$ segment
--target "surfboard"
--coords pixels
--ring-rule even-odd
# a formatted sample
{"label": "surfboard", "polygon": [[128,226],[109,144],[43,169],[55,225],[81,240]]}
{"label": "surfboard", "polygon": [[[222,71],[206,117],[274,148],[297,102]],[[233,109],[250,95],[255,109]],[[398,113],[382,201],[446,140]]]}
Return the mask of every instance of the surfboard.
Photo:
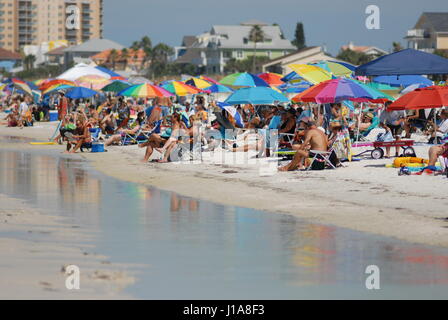
{"label": "surfboard", "polygon": [[57,143],[53,142],[30,142],[31,145],[57,145]]}

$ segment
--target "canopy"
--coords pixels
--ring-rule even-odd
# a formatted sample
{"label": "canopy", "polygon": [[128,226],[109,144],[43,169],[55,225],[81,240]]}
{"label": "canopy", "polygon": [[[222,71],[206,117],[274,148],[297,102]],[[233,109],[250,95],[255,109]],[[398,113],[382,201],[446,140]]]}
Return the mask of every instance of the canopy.
{"label": "canopy", "polygon": [[430,86],[434,84],[433,83],[432,81],[420,75],[394,75],[392,76],[379,76],[374,78],[373,81],[378,83],[387,84],[392,86],[401,87],[405,87],[409,86],[413,84],[422,84],[426,86]]}
{"label": "canopy", "polygon": [[68,70],[56,78],[58,79],[62,79],[71,81],[75,81],[81,77],[89,75],[95,75],[108,79],[112,78],[109,74],[102,71],[94,67],[86,65],[86,64],[81,63]]}
{"label": "canopy", "polygon": [[81,87],[77,87],[70,90],[66,93],[66,97],[73,99],[84,99],[89,98],[98,94],[98,92],[87,88]]}
{"label": "canopy", "polygon": [[404,110],[419,109],[436,108],[444,106],[448,106],[448,86],[432,86],[424,88],[418,89],[406,94],[400,98],[390,105],[389,104],[388,110]]}
{"label": "canopy", "polygon": [[439,56],[421,51],[412,49],[407,49],[387,55],[382,56],[356,68],[355,73],[357,75],[373,76],[388,75],[418,75],[441,74],[448,74],[448,60]]}
{"label": "canopy", "polygon": [[248,104],[267,105],[279,103],[284,102],[289,102],[289,100],[282,94],[270,88],[266,87],[253,87],[251,88],[246,88],[240,89],[227,98],[228,99],[224,102],[231,105],[242,104]]}

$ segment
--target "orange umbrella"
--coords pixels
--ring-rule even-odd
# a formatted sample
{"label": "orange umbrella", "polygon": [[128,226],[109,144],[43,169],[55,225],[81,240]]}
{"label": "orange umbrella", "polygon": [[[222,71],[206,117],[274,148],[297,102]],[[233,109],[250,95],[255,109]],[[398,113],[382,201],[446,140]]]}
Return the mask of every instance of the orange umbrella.
{"label": "orange umbrella", "polygon": [[258,75],[258,76],[272,86],[278,86],[284,84],[284,82],[280,79],[284,77],[283,76],[279,74],[275,73],[271,73],[267,72],[269,73],[263,73]]}
{"label": "orange umbrella", "polygon": [[432,86],[424,88],[420,88],[406,94],[387,107],[389,111],[394,110],[404,110],[434,108],[436,108],[444,106],[448,106],[448,86]]}

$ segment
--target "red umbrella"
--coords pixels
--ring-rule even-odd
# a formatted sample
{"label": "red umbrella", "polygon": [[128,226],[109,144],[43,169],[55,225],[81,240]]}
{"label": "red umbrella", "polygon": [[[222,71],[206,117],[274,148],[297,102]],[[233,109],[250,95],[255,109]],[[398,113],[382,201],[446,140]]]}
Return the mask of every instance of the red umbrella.
{"label": "red umbrella", "polygon": [[448,86],[431,86],[424,88],[420,88],[406,94],[398,99],[388,107],[388,111],[397,110],[425,109],[428,108],[436,108],[444,106],[448,106]]}

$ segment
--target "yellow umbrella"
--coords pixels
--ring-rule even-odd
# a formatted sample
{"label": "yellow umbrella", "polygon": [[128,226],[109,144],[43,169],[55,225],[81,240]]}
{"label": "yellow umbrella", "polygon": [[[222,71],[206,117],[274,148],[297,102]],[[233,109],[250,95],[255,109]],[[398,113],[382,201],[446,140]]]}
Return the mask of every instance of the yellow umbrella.
{"label": "yellow umbrella", "polygon": [[331,80],[332,78],[332,74],[327,71],[319,67],[313,65],[301,64],[292,64],[288,66],[299,75],[310,83],[317,84],[324,81]]}

